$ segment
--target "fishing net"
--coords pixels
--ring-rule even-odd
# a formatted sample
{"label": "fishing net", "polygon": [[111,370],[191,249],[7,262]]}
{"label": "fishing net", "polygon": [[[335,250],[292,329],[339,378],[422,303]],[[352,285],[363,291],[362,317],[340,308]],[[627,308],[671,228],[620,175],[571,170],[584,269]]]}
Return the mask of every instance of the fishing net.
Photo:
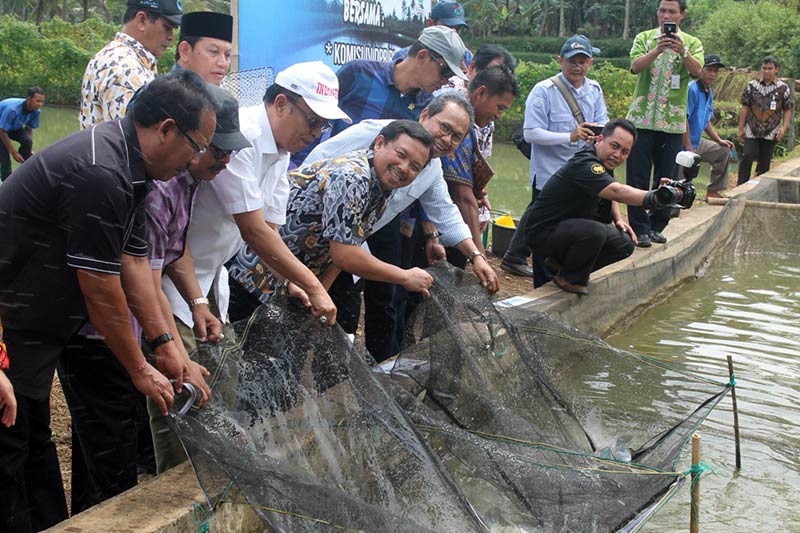
{"label": "fishing net", "polygon": [[498,311],[472,276],[445,266],[430,269],[435,281],[431,297],[418,309],[409,327],[415,343],[394,360],[373,368],[361,348],[354,346],[339,328],[326,328],[290,302],[260,307],[249,320],[234,325],[235,338],[222,347],[203,347],[200,358],[213,372],[213,399],[206,408],[170,418],[190,454],[198,479],[211,497],[229,477],[268,526],[277,531],[604,531],[637,529],[686,477],[675,469],[678,455],[691,434],[728,390],[726,384],[691,375],[640,355],[617,349],[541,314],[512,309]]}

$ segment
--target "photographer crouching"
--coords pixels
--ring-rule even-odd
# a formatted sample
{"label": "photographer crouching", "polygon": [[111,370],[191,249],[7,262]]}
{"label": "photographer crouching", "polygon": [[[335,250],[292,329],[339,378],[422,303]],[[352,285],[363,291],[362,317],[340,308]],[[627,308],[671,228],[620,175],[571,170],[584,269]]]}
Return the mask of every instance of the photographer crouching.
{"label": "photographer crouching", "polygon": [[630,256],[636,243],[636,235],[620,214],[619,203],[644,207],[648,209],[673,206],[690,207],[695,197],[694,188],[689,181],[675,181],[665,177],[657,190],[645,191],[616,182],[612,171],[626,160],[636,139],[637,130],[629,120],[616,119],[607,123],[593,143],[579,151],[549,179],[528,212],[526,233],[534,258],[534,286],[538,287],[551,280],[561,289],[571,293],[588,294],[588,281],[591,272]]}

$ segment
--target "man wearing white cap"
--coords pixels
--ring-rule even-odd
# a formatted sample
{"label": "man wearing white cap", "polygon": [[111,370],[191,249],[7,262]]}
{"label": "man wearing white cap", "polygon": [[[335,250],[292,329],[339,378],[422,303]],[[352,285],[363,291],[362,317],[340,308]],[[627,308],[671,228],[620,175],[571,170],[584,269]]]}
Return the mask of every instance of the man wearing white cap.
{"label": "man wearing white cap", "polygon": [[[240,129],[253,147],[241,150],[215,180],[200,184],[188,232],[188,240],[194,260],[195,271],[202,294],[215,300],[222,318],[228,315],[230,293],[225,265],[245,243],[279,276],[288,280],[305,292],[300,295],[313,314],[329,325],[336,323],[336,310],[325,289],[310,270],[297,260],[284,244],[276,228],[284,223],[289,190],[286,174],[289,164],[289,152],[301,150],[317,138],[333,119],[350,120],[338,106],[338,81],[332,70],[320,61],[292,65],[278,74],[273,85],[266,92],[263,104],[239,109]],[[163,278],[163,287],[176,317],[190,328],[193,324],[192,313],[177,288],[183,286],[185,273],[175,269]]]}

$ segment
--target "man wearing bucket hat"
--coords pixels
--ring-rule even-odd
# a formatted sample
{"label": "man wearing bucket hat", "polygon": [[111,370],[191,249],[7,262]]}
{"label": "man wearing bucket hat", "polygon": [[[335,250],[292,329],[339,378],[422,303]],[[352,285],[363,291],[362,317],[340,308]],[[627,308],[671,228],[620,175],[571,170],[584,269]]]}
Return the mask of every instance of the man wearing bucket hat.
{"label": "man wearing bucket hat", "polygon": [[[699,78],[690,82],[689,86],[687,112],[687,130],[684,135],[684,146],[686,150],[693,151],[701,156],[701,161],[705,161],[711,164],[711,171],[706,197],[720,197],[719,191],[724,190],[727,186],[727,181],[730,158],[730,151],[735,148],[733,142],[720,137],[711,123],[713,116],[713,94],[712,87],[718,76],[720,68],[725,68],[719,55],[713,54],[707,54]],[[700,137],[704,130],[711,140]]]}
{"label": "man wearing bucket hat", "polygon": [[96,54],[88,64],[83,78],[81,94],[80,127],[84,129],[98,123],[119,118],[125,115],[128,103],[135,92],[147,83],[153,80],[157,73],[157,61],[172,42],[175,28],[180,25],[181,13],[180,0],[128,0],[121,31],[117,33],[112,41]]}
{"label": "man wearing bucket hat", "polygon": [[[604,124],[609,120],[602,89],[598,82],[586,77],[593,63],[593,55],[599,52],[584,35],[574,35],[565,41],[558,58],[561,73],[535,84],[526,101],[523,129],[525,140],[531,143],[530,170],[530,183],[532,191],[531,206],[549,178],[589,141],[596,137],[590,127]],[[526,222],[523,215],[501,264],[501,269],[516,275],[532,277],[542,273],[541,265],[534,260],[534,269],[527,266],[530,254],[525,233]]]}
{"label": "man wearing bucket hat", "polygon": [[[336,310],[325,289],[309,269],[300,263],[283,243],[276,229],[285,222],[289,185],[286,175],[289,164],[289,154],[303,149],[329,127],[329,120],[350,120],[338,105],[339,84],[334,72],[320,61],[294,64],[278,73],[272,86],[267,89],[263,104],[239,109],[240,129],[252,146],[240,151],[214,181],[200,185],[187,235],[201,297],[215,300],[222,319],[228,316],[230,304],[236,304],[231,297],[225,264],[232,259],[230,272],[243,273],[237,253],[245,243],[280,277],[291,282],[306,306],[310,307],[313,314],[329,325],[336,322]],[[179,289],[186,286],[186,269],[174,268],[163,278],[163,288],[175,315],[185,326],[194,326],[193,316]]]}
{"label": "man wearing bucket hat", "polygon": [[231,56],[233,29],[233,18],[228,14],[213,12],[194,12],[185,14],[181,18],[180,35],[176,49],[175,68],[184,68],[192,70],[197,73],[208,82],[219,86],[227,73],[231,62]]}

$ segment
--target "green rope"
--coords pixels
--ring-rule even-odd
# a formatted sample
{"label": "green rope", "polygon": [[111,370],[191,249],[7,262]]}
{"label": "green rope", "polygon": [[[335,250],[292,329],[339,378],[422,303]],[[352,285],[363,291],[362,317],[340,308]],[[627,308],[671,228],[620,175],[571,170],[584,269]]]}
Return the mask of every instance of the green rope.
{"label": "green rope", "polygon": [[193,506],[193,514],[198,530],[197,528],[198,533],[208,533],[210,526],[210,521],[213,516],[213,511],[209,512],[200,502],[195,502]]}
{"label": "green rope", "polygon": [[731,372],[730,379],[728,385],[732,388],[734,388],[736,385],[735,375],[732,373]]}
{"label": "green rope", "polygon": [[685,476],[688,476],[696,474],[692,480],[692,486],[698,481],[702,474],[706,472],[710,472],[714,474],[718,473],[715,469],[708,464],[703,461],[697,464],[692,464],[690,468],[682,474]]}

